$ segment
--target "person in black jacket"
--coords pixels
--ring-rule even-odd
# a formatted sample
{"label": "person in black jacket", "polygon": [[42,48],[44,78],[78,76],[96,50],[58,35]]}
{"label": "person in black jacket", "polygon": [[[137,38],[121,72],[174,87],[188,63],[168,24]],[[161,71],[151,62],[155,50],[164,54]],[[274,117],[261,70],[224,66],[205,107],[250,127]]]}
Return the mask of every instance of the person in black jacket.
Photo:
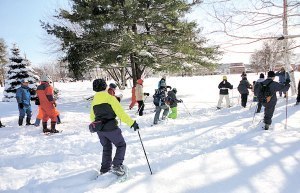
{"label": "person in black jacket", "polygon": [[180,99],[179,101],[176,96],[177,90],[178,89],[174,88],[172,90],[168,92],[167,100],[169,104],[171,111],[171,112],[168,116],[168,118],[176,119],[177,117],[177,103],[181,103],[184,102]]}
{"label": "person in black jacket", "polygon": [[272,122],[272,118],[275,110],[275,107],[277,103],[277,99],[276,92],[280,91],[285,92],[287,92],[290,86],[290,81],[288,78],[285,83],[286,84],[282,84],[274,81],[275,75],[274,71],[269,71],[268,74],[268,78],[256,87],[255,88],[254,92],[256,96],[258,96],[259,99],[263,98],[262,85],[264,85],[268,88],[269,92],[267,97],[270,98],[266,101],[262,101],[262,105],[265,107],[264,112],[264,116],[265,130],[268,130]]}
{"label": "person in black jacket", "polygon": [[227,77],[225,76],[223,76],[223,81],[219,84],[218,88],[220,89],[220,95],[217,107],[217,109],[221,109],[221,106],[224,96],[226,101],[226,105],[229,109],[230,105],[229,94],[228,89],[233,89],[233,85],[232,85],[227,81]]}
{"label": "person in black jacket", "polygon": [[240,82],[239,87],[238,85],[238,90],[241,95],[241,103],[242,107],[246,108],[247,100],[248,100],[249,90],[247,89],[252,89],[252,86],[247,79],[247,78],[245,75]]}

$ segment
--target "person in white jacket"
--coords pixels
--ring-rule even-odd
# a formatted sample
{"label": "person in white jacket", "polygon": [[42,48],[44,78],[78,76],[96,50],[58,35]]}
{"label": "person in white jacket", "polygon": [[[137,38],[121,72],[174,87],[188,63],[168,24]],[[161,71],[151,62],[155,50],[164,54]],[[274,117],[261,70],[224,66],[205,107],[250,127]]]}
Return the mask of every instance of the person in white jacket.
{"label": "person in white jacket", "polygon": [[144,93],[143,88],[143,80],[138,78],[137,83],[135,90],[136,101],[138,102],[138,110],[139,116],[143,116],[144,106],[144,95],[149,96],[149,93]]}
{"label": "person in white jacket", "polygon": [[[254,86],[254,88],[258,86],[256,85],[263,83],[261,82],[265,81],[265,77],[263,73],[261,73],[258,80],[256,82]],[[259,102],[258,98],[257,100],[258,104],[257,102],[257,108],[256,113],[260,113],[262,106],[263,105]],[[256,95],[255,97],[257,97]]]}

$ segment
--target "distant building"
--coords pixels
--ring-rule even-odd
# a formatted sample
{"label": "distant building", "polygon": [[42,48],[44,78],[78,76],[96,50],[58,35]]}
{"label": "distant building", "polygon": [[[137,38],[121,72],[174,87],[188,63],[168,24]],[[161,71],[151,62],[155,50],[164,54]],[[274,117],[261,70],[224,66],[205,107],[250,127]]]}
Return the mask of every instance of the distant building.
{"label": "distant building", "polygon": [[246,69],[244,63],[230,63],[229,66],[230,74],[241,74],[241,73],[246,71]]}

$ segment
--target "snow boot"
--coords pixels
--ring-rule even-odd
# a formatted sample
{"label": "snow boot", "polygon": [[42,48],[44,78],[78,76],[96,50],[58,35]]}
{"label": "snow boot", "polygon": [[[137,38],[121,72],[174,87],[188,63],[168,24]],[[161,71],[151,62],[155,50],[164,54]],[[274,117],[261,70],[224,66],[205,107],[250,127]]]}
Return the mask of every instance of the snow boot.
{"label": "snow boot", "polygon": [[125,169],[124,165],[120,165],[118,166],[113,166],[111,172],[116,175],[118,176],[122,176],[125,175],[126,171],[125,173]]}
{"label": "snow boot", "polygon": [[43,129],[43,133],[47,133],[51,132],[51,130],[47,128],[47,122],[42,122]]}
{"label": "snow boot", "polygon": [[270,125],[269,124],[265,124],[265,125],[264,129],[267,130],[269,130]]}
{"label": "snow boot", "polygon": [[27,127],[29,125],[35,125],[30,122],[30,120],[32,119],[27,117],[26,119],[26,123]]}
{"label": "snow boot", "polygon": [[57,124],[61,124],[61,121],[60,116],[57,116]]}
{"label": "snow boot", "polygon": [[56,125],[56,122],[51,122],[51,131],[49,132],[54,133],[59,133],[59,131],[55,129]]}
{"label": "snow boot", "polygon": [[23,117],[19,117],[18,123],[20,127],[21,126],[23,125]]}

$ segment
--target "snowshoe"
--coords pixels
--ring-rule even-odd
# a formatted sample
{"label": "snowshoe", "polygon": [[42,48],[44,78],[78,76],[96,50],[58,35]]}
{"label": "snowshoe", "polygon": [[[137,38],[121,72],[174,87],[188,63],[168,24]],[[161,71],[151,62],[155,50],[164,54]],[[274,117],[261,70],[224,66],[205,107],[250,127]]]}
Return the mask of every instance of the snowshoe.
{"label": "snowshoe", "polygon": [[111,170],[112,173],[118,176],[122,176],[126,174],[126,167],[124,165],[120,165],[118,166],[113,166]]}

